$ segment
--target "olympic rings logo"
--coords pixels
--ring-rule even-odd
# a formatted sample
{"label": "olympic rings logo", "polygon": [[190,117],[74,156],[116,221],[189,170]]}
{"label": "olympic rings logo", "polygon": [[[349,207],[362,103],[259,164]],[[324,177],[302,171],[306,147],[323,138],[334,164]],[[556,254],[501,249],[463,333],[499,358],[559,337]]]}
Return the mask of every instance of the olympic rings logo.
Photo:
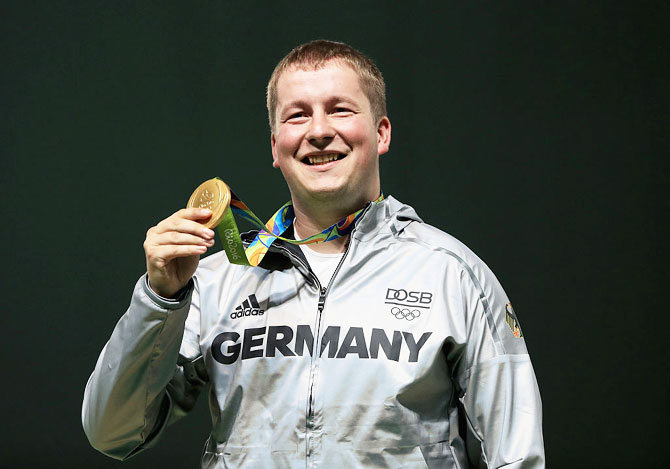
{"label": "olympic rings logo", "polygon": [[415,309],[416,310],[411,310],[408,308],[391,307],[391,314],[398,319],[405,319],[411,321],[416,318],[420,317],[420,311]]}

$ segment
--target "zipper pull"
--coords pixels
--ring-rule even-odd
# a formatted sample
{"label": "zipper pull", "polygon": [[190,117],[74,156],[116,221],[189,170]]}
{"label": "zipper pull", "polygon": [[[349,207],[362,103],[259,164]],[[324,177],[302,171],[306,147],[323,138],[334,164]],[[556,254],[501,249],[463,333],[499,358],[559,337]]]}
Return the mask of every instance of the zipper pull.
{"label": "zipper pull", "polygon": [[324,308],[325,302],[326,292],[326,288],[322,287],[320,291],[320,295],[318,301],[318,308],[319,312],[322,312]]}

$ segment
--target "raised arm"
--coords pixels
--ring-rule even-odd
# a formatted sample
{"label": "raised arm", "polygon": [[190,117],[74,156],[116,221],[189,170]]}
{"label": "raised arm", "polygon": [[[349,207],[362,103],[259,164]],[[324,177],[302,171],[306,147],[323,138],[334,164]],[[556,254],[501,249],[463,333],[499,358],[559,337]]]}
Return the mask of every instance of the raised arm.
{"label": "raised arm", "polygon": [[198,347],[199,329],[199,299],[192,279],[200,256],[213,242],[214,233],[200,225],[196,220],[208,218],[209,212],[197,209],[183,209],[149,230],[144,244],[148,274],[139,279],[135,287],[129,308],[116,325],[111,337],[103,349],[86,387],[82,409],[82,421],[85,432],[92,446],[111,457],[125,459],[144,449],[154,442],[168,423],[183,415],[191,409],[198,393],[207,380]]}

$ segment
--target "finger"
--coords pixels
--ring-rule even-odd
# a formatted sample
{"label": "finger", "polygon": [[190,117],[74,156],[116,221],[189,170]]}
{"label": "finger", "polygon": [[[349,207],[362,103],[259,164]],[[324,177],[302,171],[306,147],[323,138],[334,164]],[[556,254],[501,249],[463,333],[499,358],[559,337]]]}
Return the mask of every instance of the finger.
{"label": "finger", "polygon": [[160,222],[155,228],[155,233],[158,234],[164,233],[170,231],[174,231],[191,234],[193,235],[202,237],[206,239],[210,239],[214,237],[214,231],[193,220],[179,217],[175,215],[168,218]]}
{"label": "finger", "polygon": [[184,208],[186,209],[181,209],[174,214],[181,218],[184,218],[192,220],[201,221],[208,219],[212,214],[211,210],[202,208]]}
{"label": "finger", "polygon": [[157,234],[150,239],[150,242],[154,245],[197,245],[212,246],[214,243],[214,238],[209,239],[187,233],[184,233],[176,231],[168,231],[163,233]]}
{"label": "finger", "polygon": [[208,248],[206,246],[184,245],[160,245],[162,246],[157,246],[152,249],[148,260],[153,264],[159,266],[164,265],[177,258],[187,257],[204,254]]}

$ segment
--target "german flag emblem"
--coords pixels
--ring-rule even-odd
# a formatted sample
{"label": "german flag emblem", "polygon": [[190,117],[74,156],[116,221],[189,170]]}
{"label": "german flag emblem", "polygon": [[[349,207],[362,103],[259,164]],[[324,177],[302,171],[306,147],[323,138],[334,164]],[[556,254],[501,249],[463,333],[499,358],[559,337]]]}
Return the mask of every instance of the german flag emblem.
{"label": "german flag emblem", "polygon": [[515,338],[522,338],[523,336],[518,319],[512,307],[511,303],[506,303],[506,321],[512,332]]}

